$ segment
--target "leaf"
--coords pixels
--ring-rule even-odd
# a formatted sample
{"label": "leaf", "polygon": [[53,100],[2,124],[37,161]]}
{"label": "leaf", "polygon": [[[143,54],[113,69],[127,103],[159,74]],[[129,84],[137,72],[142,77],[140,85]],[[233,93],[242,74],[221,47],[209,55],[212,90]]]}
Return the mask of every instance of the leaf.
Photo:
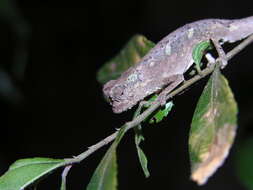
{"label": "leaf", "polygon": [[249,138],[251,139],[248,139],[240,145],[237,149],[235,160],[236,162],[236,173],[238,176],[240,180],[248,189],[253,190],[253,161],[252,163],[253,157],[253,138]]}
{"label": "leaf", "polygon": [[196,66],[197,70],[200,71],[200,66],[202,58],[206,51],[212,49],[212,45],[210,41],[210,40],[206,41],[203,41],[197,44],[193,49],[192,57]]}
{"label": "leaf", "polygon": [[26,158],[28,159],[24,159],[18,160],[11,165],[9,169],[5,174],[0,177],[0,189],[3,190],[19,190],[23,189],[29,185],[33,184],[36,181],[42,177],[48,174],[54,170],[64,165],[65,161],[65,160],[61,159],[43,158]]}
{"label": "leaf", "polygon": [[230,148],[233,142],[235,136],[237,123],[237,106],[230,88],[226,79],[220,72],[219,68],[217,66],[208,82],[198,102],[192,121],[189,140],[189,148],[191,164],[191,178],[200,185],[204,184],[208,179],[223,163],[228,154]]}
{"label": "leaf", "polygon": [[99,70],[97,74],[97,80],[102,84],[103,84],[110,80],[118,78],[121,74],[123,72],[140,61],[143,56],[147,54],[149,50],[155,46],[155,44],[147,39],[147,38],[141,35],[134,35],[129,41],[117,55],[109,61],[104,64]]}
{"label": "leaf", "polygon": [[[144,141],[144,136],[142,134],[142,129],[141,124],[140,124],[135,127],[134,126],[135,134],[135,142],[137,150],[137,154],[143,171],[146,178],[150,176],[150,174],[147,167],[148,163],[147,158],[145,154],[142,149],[141,149],[139,145],[140,145],[141,141]],[[133,119],[134,119],[140,115],[143,107],[146,108],[148,108],[152,102],[156,100],[157,96],[156,94],[149,99],[147,103],[143,105],[139,104],[139,105],[134,114]]]}
{"label": "leaf", "polygon": [[117,172],[116,153],[116,149],[120,141],[124,135],[125,133],[125,127],[122,127],[119,131],[117,136],[114,142],[108,150],[98,166],[95,171],[87,187],[87,190],[116,190],[117,188]]}
{"label": "leaf", "polygon": [[[137,150],[138,157],[143,171],[145,176],[145,177],[149,177],[150,175],[148,168],[148,161],[146,156],[140,146],[141,141],[144,141],[144,138],[142,134],[142,128],[140,124],[134,128],[135,130],[135,142]],[[173,105],[172,101],[166,104],[164,109],[159,109],[154,116],[150,119],[149,123],[153,123],[156,121],[157,123],[161,121],[163,118],[167,116],[171,109]],[[146,109],[150,107],[151,103],[155,101],[156,100],[158,96],[155,94],[147,101],[147,103],[142,106],[139,105],[139,106],[135,112],[134,114],[134,118],[136,118],[141,113],[143,106]],[[145,121],[147,118],[144,120]]]}
{"label": "leaf", "polygon": [[158,123],[164,119],[166,116],[167,118],[167,116],[171,110],[173,106],[174,105],[172,101],[169,102],[165,104],[165,108],[163,109],[159,109],[155,114],[149,121],[150,124],[154,123]]}
{"label": "leaf", "polygon": [[137,150],[138,157],[143,171],[146,178],[150,176],[150,175],[147,165],[148,167],[148,161],[146,156],[142,149],[140,148],[140,144],[143,140],[144,142],[144,136],[142,135],[141,126],[142,125],[140,125],[135,128],[135,142]]}

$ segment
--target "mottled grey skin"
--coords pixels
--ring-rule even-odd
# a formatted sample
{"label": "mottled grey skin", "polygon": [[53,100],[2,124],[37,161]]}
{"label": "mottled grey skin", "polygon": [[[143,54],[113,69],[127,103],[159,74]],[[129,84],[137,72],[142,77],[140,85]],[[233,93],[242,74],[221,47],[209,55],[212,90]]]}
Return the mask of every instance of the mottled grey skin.
{"label": "mottled grey skin", "polygon": [[160,41],[155,47],[151,49],[147,55],[143,57],[141,61],[136,65],[130,68],[126,71],[116,80],[111,80],[105,84],[103,90],[106,97],[110,99],[114,112],[119,113],[128,109],[129,109],[147,96],[166,87],[171,87],[171,91],[184,80],[183,74],[186,72],[193,63],[192,52],[195,45],[203,41],[209,40],[218,41],[222,43],[227,42],[231,43],[245,38],[251,34],[253,34],[253,16],[247,18],[234,20],[208,19],[197,21],[183,26],[171,33]]}

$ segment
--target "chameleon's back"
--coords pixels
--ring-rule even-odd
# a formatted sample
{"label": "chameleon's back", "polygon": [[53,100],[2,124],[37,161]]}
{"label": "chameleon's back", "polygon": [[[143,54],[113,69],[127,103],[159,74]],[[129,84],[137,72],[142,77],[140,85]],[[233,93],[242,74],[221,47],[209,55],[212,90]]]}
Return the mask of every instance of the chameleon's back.
{"label": "chameleon's back", "polygon": [[176,75],[180,75],[183,79],[183,75],[188,68],[193,64],[192,53],[195,45],[203,41],[211,39],[217,41],[221,40],[225,42],[227,41],[232,42],[242,39],[252,33],[253,25],[253,17],[248,17],[248,18],[237,20],[231,20],[209,19],[194,22],[183,26],[171,33],[160,41],[155,47],[151,49],[149,53],[145,56],[142,59],[139,63],[122,74],[121,77],[116,80],[110,81],[104,86],[104,95],[110,99],[113,106],[113,110],[118,113],[130,108],[145,97],[161,89],[169,84]]}
{"label": "chameleon's back", "polygon": [[226,37],[225,41],[231,42],[232,43],[245,38],[250,35],[253,34],[253,16],[242,19],[238,19],[232,20],[231,21],[229,28],[229,32]]}
{"label": "chameleon's back", "polygon": [[[224,42],[234,42],[242,39],[248,36],[253,33],[253,16],[242,19],[229,20],[221,19],[206,19],[187,24],[179,28],[162,39],[140,62],[140,64],[146,64],[148,65],[152,62],[162,62],[164,66],[166,62],[167,63],[166,67],[170,73],[174,73],[175,74],[184,72],[192,65],[193,61],[191,56],[193,47],[197,44],[203,41],[212,39],[217,40]],[[175,62],[179,62],[182,64],[175,64]],[[173,66],[172,67],[171,62],[174,62]]]}
{"label": "chameleon's back", "polygon": [[[191,57],[193,47],[197,44],[203,41],[208,40],[214,36],[225,36],[227,32],[227,28],[224,28],[224,24],[229,24],[229,20],[209,19],[197,21],[183,26],[179,28],[165,37],[159,42],[157,44],[140,62],[139,65],[143,64],[147,66],[154,62],[159,68],[161,63],[165,69],[164,72],[168,72],[171,74],[182,74],[192,65],[193,61],[192,56]],[[212,28],[219,28],[219,30],[214,31]],[[140,67],[137,64],[136,68]]]}

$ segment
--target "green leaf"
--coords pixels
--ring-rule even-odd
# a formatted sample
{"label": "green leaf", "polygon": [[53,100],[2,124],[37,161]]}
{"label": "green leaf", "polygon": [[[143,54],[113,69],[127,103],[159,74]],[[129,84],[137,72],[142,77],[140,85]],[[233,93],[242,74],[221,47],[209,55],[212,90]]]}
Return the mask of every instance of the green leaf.
{"label": "green leaf", "polygon": [[119,131],[117,136],[114,142],[110,147],[103,158],[98,166],[95,171],[87,187],[87,190],[116,190],[117,188],[117,166],[116,153],[116,149],[120,141],[124,135],[125,133],[125,127],[122,127]]}
{"label": "green leaf", "polygon": [[212,45],[210,41],[210,40],[206,41],[203,41],[199,43],[193,48],[192,57],[196,66],[197,70],[200,71],[200,66],[202,58],[206,51],[212,49]]}
{"label": "green leaf", "polygon": [[245,141],[237,147],[236,155],[235,159],[236,163],[236,173],[238,176],[240,180],[248,189],[253,190],[253,161],[252,163],[253,157],[253,138],[250,138]]}
{"label": "green leaf", "polygon": [[48,174],[54,170],[64,165],[65,161],[65,160],[61,159],[43,158],[26,158],[28,159],[24,159],[18,160],[11,165],[9,169],[5,174],[0,177],[0,189],[3,190],[20,190],[32,184],[42,177]]}
{"label": "green leaf", "polygon": [[141,35],[134,35],[129,41],[117,55],[109,61],[104,64],[99,70],[97,74],[97,80],[102,84],[103,84],[110,80],[118,78],[121,74],[123,72],[140,61],[143,56],[147,54],[149,50],[155,46],[156,45],[143,36]]}
{"label": "green leaf", "polygon": [[150,124],[155,123],[157,123],[161,121],[166,117],[167,117],[167,116],[171,110],[173,106],[174,105],[172,101],[171,101],[167,103],[166,104],[164,109],[159,109],[149,121]]}
{"label": "green leaf", "polygon": [[146,156],[142,149],[140,148],[140,144],[143,140],[144,142],[144,136],[142,134],[141,125],[140,125],[135,128],[135,142],[137,150],[138,157],[143,171],[145,176],[145,177],[149,177],[150,175],[149,171],[147,165],[148,167],[148,161]]}
{"label": "green leaf", "polygon": [[191,164],[191,178],[200,185],[204,184],[208,179],[223,163],[228,154],[230,148],[233,142],[235,136],[237,123],[237,105],[235,101],[231,90],[226,79],[220,72],[217,66],[209,80],[198,102],[192,121],[189,140],[189,148]]}

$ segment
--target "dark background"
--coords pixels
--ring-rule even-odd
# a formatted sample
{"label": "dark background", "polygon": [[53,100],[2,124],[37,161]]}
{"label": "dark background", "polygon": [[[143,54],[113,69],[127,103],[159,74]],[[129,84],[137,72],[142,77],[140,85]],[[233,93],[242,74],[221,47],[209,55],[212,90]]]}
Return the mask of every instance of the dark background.
{"label": "dark background", "polygon": [[[196,1],[143,0],[127,1],[119,0],[93,1],[78,3],[74,1],[60,2],[53,1],[49,2],[28,1],[13,1],[20,15],[12,17],[8,15],[8,9],[0,18],[0,66],[8,75],[12,84],[6,89],[11,92],[6,94],[1,90],[0,108],[1,112],[0,165],[0,173],[3,174],[11,163],[18,159],[37,156],[46,157],[64,158],[73,156],[85,151],[87,147],[97,142],[107,136],[131,118],[132,111],[118,115],[112,113],[111,108],[104,100],[101,92],[102,87],[96,80],[96,71],[106,61],[116,54],[132,35],[138,33],[143,34],[149,39],[156,42],[178,27],[190,22],[206,18],[241,18],[252,15],[252,1],[222,1],[218,0],[206,1]],[[188,151],[188,134],[192,116],[198,99],[205,84],[206,80],[199,82],[184,94],[175,98],[175,107],[167,119],[157,126],[146,126],[144,130],[146,139],[143,148],[148,156],[151,175],[150,179],[145,179],[138,162],[135,150],[132,130],[125,136],[118,150],[119,178],[119,190],[140,189],[171,189],[179,190],[190,189],[194,190],[201,189],[205,190],[218,189],[244,189],[237,178],[234,163],[234,155],[239,144],[252,133],[252,98],[253,46],[251,45],[233,59],[223,72],[229,80],[240,109],[238,134],[231,153],[225,163],[209,181],[205,186],[199,187],[193,182],[189,180],[190,170]],[[80,164],[73,167],[69,175],[68,185],[69,189],[76,190],[85,188],[92,174],[107,149],[103,148],[92,155]],[[60,172],[56,172],[40,183],[37,189],[59,189],[60,183]],[[16,51],[23,51],[28,54],[23,78],[21,73],[15,74],[14,70],[18,63],[13,58]],[[20,40],[16,31],[21,28],[21,34],[26,40]],[[22,43],[21,48],[16,50],[18,43]]]}

